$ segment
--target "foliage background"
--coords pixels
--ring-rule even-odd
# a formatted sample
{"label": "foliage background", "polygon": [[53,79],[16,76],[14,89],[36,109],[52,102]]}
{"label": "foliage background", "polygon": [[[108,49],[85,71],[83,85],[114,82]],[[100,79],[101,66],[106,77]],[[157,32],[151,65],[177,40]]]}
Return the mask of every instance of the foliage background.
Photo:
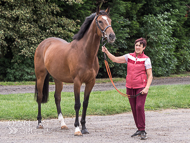
{"label": "foliage background", "polygon": [[[109,5],[111,9],[110,15],[112,20],[112,26],[117,37],[116,42],[112,45],[106,45],[110,52],[117,56],[119,56],[130,52],[134,52],[134,41],[138,38],[142,37],[146,38],[148,44],[145,50],[145,54],[151,58],[154,76],[167,76],[171,74],[187,71],[190,71],[190,0],[135,0],[131,1],[127,0],[26,0],[1,0],[0,3],[0,81],[20,81],[35,80],[33,61],[34,52],[40,42],[49,37],[59,37],[70,42],[73,36],[79,29],[85,18],[96,11],[96,7],[100,5],[103,1],[101,9],[106,9]],[[109,62],[113,76],[116,77],[126,77],[126,64],[118,64]],[[97,77],[100,78],[107,77],[103,60],[103,55],[100,48],[98,55],[100,64],[100,69]]]}

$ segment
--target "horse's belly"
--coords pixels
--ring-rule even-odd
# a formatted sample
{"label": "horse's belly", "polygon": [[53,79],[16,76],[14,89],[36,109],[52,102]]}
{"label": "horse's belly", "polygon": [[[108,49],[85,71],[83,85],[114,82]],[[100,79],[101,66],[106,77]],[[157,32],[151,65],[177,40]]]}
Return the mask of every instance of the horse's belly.
{"label": "horse's belly", "polygon": [[[54,78],[62,82],[69,83],[73,83],[73,79],[70,75],[63,72],[62,74],[58,74],[52,75]],[[51,76],[51,73],[50,74]]]}
{"label": "horse's belly", "polygon": [[61,64],[60,66],[56,66],[56,63],[51,63],[51,66],[46,66],[47,71],[49,72],[52,77],[60,81],[68,83],[73,83],[73,79],[69,72],[68,67],[65,66]]}

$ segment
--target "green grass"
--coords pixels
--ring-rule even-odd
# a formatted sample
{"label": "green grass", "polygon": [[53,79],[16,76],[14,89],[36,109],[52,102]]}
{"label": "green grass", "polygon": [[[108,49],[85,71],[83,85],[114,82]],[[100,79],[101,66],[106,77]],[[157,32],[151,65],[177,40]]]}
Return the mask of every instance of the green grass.
{"label": "green grass", "polygon": [[150,88],[148,96],[146,103],[146,109],[149,110],[165,109],[169,108],[173,109],[180,108],[190,108],[190,85],[162,85],[160,86],[154,86]]}
{"label": "green grass", "polygon": [[[190,108],[190,85],[164,85],[162,86],[151,86],[147,98],[145,106],[145,110],[157,110],[171,108]],[[18,94],[0,95],[0,120],[36,120],[37,114],[37,104],[34,100],[34,94],[28,93],[26,94]],[[103,115],[116,114],[131,111],[128,99],[122,96],[115,90],[109,91],[102,91],[92,92],[89,100],[89,104],[87,112],[87,115]],[[65,117],[70,117],[75,116],[74,103],[74,97],[73,93],[67,92],[62,92],[62,99],[61,104],[62,112]],[[49,102],[45,104],[42,104],[42,115],[43,119],[57,118],[57,114],[56,107],[54,100],[53,92],[50,92]],[[83,92],[81,92],[81,106],[83,101]],[[125,93],[125,88],[120,90]],[[82,112],[82,106],[80,110],[80,116]]]}
{"label": "green grass", "polygon": [[178,74],[173,74],[169,76],[171,77],[181,77],[190,76],[190,72],[185,72]]}
{"label": "green grass", "polygon": [[166,76],[158,77],[154,77],[155,79],[164,78],[171,78],[184,77],[189,77],[190,76],[190,72],[181,72],[183,73],[175,74],[171,74],[170,76],[164,77]]}

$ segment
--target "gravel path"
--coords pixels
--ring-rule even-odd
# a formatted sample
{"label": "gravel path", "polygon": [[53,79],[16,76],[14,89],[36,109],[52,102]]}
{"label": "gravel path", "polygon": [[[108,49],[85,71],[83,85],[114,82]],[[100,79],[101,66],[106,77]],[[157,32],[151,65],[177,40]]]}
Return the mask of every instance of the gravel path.
{"label": "gravel path", "polygon": [[[136,130],[135,126],[131,112],[121,114],[106,116],[87,116],[87,121],[86,125],[90,134],[84,135],[80,137],[74,136],[74,122],[75,118],[65,118],[65,121],[69,129],[69,130],[60,130],[60,124],[57,119],[43,120],[44,129],[36,129],[37,121],[0,121],[0,143],[35,143],[60,143],[109,143],[139,143],[143,142],[150,143],[161,143],[165,142],[170,143],[190,143],[190,109],[166,109],[168,110],[156,111],[146,111],[146,130],[148,134],[148,138],[146,141],[142,141],[137,137],[132,138],[130,137]],[[0,94],[23,93],[34,93],[34,86],[0,86]],[[153,80],[152,86],[156,85],[171,84],[190,84],[190,77],[185,77],[183,78],[173,78],[157,79]],[[110,90],[115,88],[109,83],[105,84],[96,84],[93,89],[93,91],[97,91]],[[63,91],[73,92],[73,85],[64,85]],[[125,83],[120,82],[115,84],[117,88],[125,88]],[[50,91],[54,91],[54,86],[50,86]],[[82,86],[80,91],[84,91],[84,86]]]}
{"label": "gravel path", "polygon": [[190,121],[189,123],[190,115],[190,109],[180,109],[178,110],[174,110],[152,111],[146,111],[146,130],[148,134],[147,137],[149,138],[145,141],[141,141],[139,137],[130,138],[130,137],[136,130],[132,115],[132,113],[126,113],[109,116],[87,116],[87,127],[90,134],[86,134],[82,136],[78,137],[74,136],[74,128],[73,124],[74,122],[74,118],[66,118],[65,121],[68,126],[69,130],[61,130],[60,125],[57,119],[45,120],[43,121],[44,129],[36,129],[37,121],[12,121],[0,122],[0,142],[3,143],[9,142],[10,143],[65,143],[139,143],[165,143],[163,142],[172,143],[190,143]]}
{"label": "gravel path", "polygon": [[[0,94],[8,94],[25,93],[34,93],[34,85],[30,85],[12,86],[4,86],[0,85]],[[154,79],[151,85],[152,86],[156,85],[173,84],[190,84],[190,77],[181,77],[179,78],[166,78]],[[95,84],[92,91],[101,91],[110,90],[114,89],[113,85],[110,83],[104,83],[100,84]],[[68,84],[70,85],[64,85],[63,88],[63,92],[73,92],[73,84]],[[125,83],[123,82],[118,82],[114,85],[119,89],[125,88]],[[51,91],[55,91],[55,87],[54,85],[50,85],[49,90]],[[81,90],[82,91],[84,91],[85,85],[82,85]]]}

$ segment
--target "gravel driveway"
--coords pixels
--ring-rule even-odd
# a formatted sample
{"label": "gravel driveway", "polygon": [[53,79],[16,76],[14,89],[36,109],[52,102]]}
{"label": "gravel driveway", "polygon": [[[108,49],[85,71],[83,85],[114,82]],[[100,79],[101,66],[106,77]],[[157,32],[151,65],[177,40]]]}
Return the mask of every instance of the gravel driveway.
{"label": "gravel driveway", "polygon": [[[8,94],[25,93],[34,93],[34,85],[30,85],[12,86],[4,86],[0,85],[0,94]],[[190,84],[190,77],[181,77],[179,78],[164,78],[154,79],[152,82],[151,86],[157,85],[172,84]],[[107,83],[95,84],[92,91],[100,91],[111,90],[115,88],[113,86],[110,81],[110,83]],[[63,92],[73,92],[73,84],[68,84],[63,86]],[[118,82],[116,83],[115,84],[118,89],[126,88],[125,87],[125,83],[123,82]],[[54,85],[50,85],[49,90],[51,91],[55,91],[55,87]],[[84,85],[82,85],[81,90],[82,91],[84,91]]]}
{"label": "gravel driveway", "polygon": [[[43,120],[44,129],[36,129],[37,121],[0,121],[0,143],[7,143],[5,142],[14,143],[39,143],[43,142],[48,143],[109,143],[139,143],[143,142],[150,143],[161,143],[165,142],[170,143],[190,143],[190,109],[166,109],[168,110],[156,111],[146,111],[146,130],[148,134],[148,138],[146,141],[142,141],[137,137],[132,138],[130,137],[136,130],[135,126],[131,112],[121,114],[106,116],[87,116],[87,121],[86,125],[90,134],[84,135],[80,137],[74,136],[74,122],[75,118],[65,118],[65,121],[69,129],[69,130],[60,130],[60,124],[57,119]],[[21,93],[34,93],[34,86],[0,86],[0,94]],[[165,84],[190,84],[190,77],[186,77],[182,78],[169,78],[153,80],[153,82],[151,86]],[[97,91],[109,90],[114,89],[111,84],[107,83],[108,84],[96,84],[93,89],[93,91]],[[63,90],[69,92],[73,92],[73,85],[64,85]],[[125,88],[125,83],[116,83],[116,88]],[[54,86],[50,86],[50,91],[54,91]],[[84,86],[82,86],[80,91],[84,91]]]}
{"label": "gravel driveway", "polygon": [[145,141],[141,141],[139,137],[130,138],[130,137],[136,130],[132,115],[132,113],[126,113],[108,116],[87,116],[87,123],[86,125],[90,134],[86,134],[80,137],[74,136],[74,118],[66,118],[65,121],[69,129],[70,130],[60,130],[60,124],[57,119],[45,120],[43,121],[44,129],[36,129],[37,121],[6,121],[0,122],[0,142],[3,143],[9,142],[10,143],[65,143],[139,143],[143,142],[150,143],[165,143],[163,142],[172,143],[190,143],[190,121],[189,123],[190,115],[190,109],[169,110],[157,111],[146,111],[146,130],[148,134],[148,139]]}

